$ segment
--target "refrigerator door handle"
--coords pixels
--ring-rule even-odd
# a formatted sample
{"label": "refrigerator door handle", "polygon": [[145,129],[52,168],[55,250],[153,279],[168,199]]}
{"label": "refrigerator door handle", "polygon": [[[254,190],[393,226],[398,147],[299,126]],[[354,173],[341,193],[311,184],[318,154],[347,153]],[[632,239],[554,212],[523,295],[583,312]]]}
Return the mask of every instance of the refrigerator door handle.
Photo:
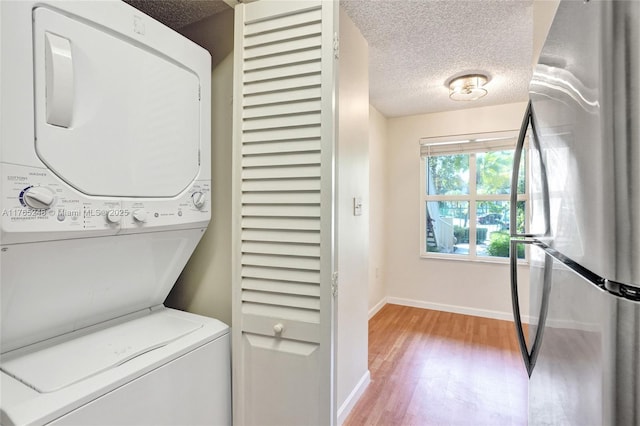
{"label": "refrigerator door handle", "polygon": [[549,305],[549,299],[551,291],[552,276],[553,270],[553,258],[545,252],[543,272],[543,289],[538,320],[538,324],[534,340],[531,351],[528,374],[531,375],[535,367],[542,343],[544,331],[546,327],[546,323]]}
{"label": "refrigerator door handle", "polygon": [[[539,245],[535,238],[550,236],[550,212],[549,193],[546,170],[538,141],[533,108],[531,101],[529,101],[521,126],[519,135],[514,154],[514,159],[511,180],[510,207],[510,271],[512,306],[517,337],[519,346],[528,375],[531,376],[539,353],[545,326],[548,308],[548,301],[550,290],[553,259],[545,253],[543,276],[543,291],[538,319],[538,325],[530,353],[527,347],[520,310],[518,290],[518,261],[517,252],[518,244]],[[531,126],[533,139],[531,144],[540,154],[540,166],[545,230],[543,235],[523,233],[518,233],[517,224],[518,179],[527,130]]]}
{"label": "refrigerator door handle", "polygon": [[525,139],[531,116],[531,101],[529,101],[521,126],[519,135],[514,154],[511,182],[510,201],[510,234],[511,238],[510,245],[510,277],[512,304],[512,308],[518,343],[525,367],[529,375],[531,371],[531,359],[526,344],[520,311],[517,270],[518,263],[517,254],[517,249],[520,242],[515,238],[526,238],[525,235],[518,234],[517,229],[517,210],[518,178],[521,159],[524,147]]}
{"label": "refrigerator door handle", "polygon": [[542,188],[543,212],[545,223],[545,229],[544,234],[518,233],[517,226],[518,179],[521,163],[521,159],[524,148],[528,126],[531,126],[533,138],[531,146],[540,152],[540,156],[542,156],[538,142],[537,131],[535,123],[533,107],[531,101],[529,101],[521,126],[517,143],[515,148],[511,179],[510,204],[510,234],[511,238],[519,238],[521,239],[546,237],[550,235],[550,212],[549,193],[546,170],[542,157],[540,167]]}
{"label": "refrigerator door handle", "polygon": [[511,240],[510,245],[510,274],[511,288],[512,308],[517,339],[519,347],[529,378],[532,370],[531,365],[531,358],[526,343],[520,311],[520,308],[518,292],[518,286],[517,269],[518,265],[517,260],[517,245],[523,243],[516,240]]}
{"label": "refrigerator door handle", "polygon": [[510,226],[509,224],[511,238],[526,238],[534,235],[518,234],[517,229],[517,207],[518,185],[518,179],[520,168],[521,159],[524,148],[527,130],[531,119],[531,101],[529,101],[521,126],[517,143],[515,149],[513,163],[511,180],[510,203]]}
{"label": "refrigerator door handle", "polygon": [[539,243],[531,241],[515,240],[511,240],[510,261],[511,292],[512,298],[512,307],[518,343],[528,376],[530,377],[534,369],[541,346],[547,318],[552,279],[553,265],[553,258],[544,252],[543,281],[543,288],[536,332],[530,353],[527,347],[520,310],[518,289],[517,262],[517,244],[523,244],[538,245]]}

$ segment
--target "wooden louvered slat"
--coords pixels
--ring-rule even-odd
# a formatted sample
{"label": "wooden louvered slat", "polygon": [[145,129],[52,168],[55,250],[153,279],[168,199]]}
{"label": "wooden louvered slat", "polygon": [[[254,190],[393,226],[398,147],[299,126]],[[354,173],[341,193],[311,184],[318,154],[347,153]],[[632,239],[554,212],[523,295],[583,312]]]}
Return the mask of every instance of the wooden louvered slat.
{"label": "wooden louvered slat", "polygon": [[321,36],[318,34],[304,37],[299,39],[283,41],[279,43],[264,44],[249,48],[245,48],[245,60],[248,60],[284,54],[317,48],[321,48]]}
{"label": "wooden louvered slat", "polygon": [[[320,1],[307,1],[304,7],[293,13],[289,11],[285,12],[280,16],[278,16],[277,7],[282,6],[287,6],[272,2],[264,6],[270,8],[270,19],[257,18],[253,20],[250,15],[245,23],[245,37],[249,39],[252,37],[259,36],[266,33],[280,31],[310,23],[321,22],[321,18]],[[258,4],[258,8],[264,5]],[[256,12],[257,17],[260,12]]]}
{"label": "wooden louvered slat", "polygon": [[292,114],[296,114],[314,112],[320,112],[321,104],[319,99],[307,100],[267,105],[260,105],[256,107],[248,107],[244,109],[243,114],[245,119],[259,118],[264,117],[284,116]]}
{"label": "wooden louvered slat", "polygon": [[286,91],[286,97],[284,97],[282,93],[273,93],[257,94],[243,97],[245,110],[248,107],[263,107],[271,105],[278,105],[308,100],[320,100],[320,87],[313,87],[311,88],[302,88]]}
{"label": "wooden louvered slat", "polygon": [[243,217],[241,223],[243,229],[286,230],[298,230],[302,232],[307,231],[320,231],[320,221],[315,218],[309,218],[269,217]]}
{"label": "wooden louvered slat", "polygon": [[312,20],[302,25],[261,34],[256,36],[248,36],[244,44],[245,49],[258,46],[302,38],[311,35],[321,35],[321,24],[317,21]]}
{"label": "wooden louvered slat", "polygon": [[314,244],[307,245],[286,243],[281,242],[277,243],[251,242],[246,241],[242,243],[241,248],[242,253],[265,254],[294,256],[315,257],[320,258],[320,252],[318,246]]}
{"label": "wooden louvered slat", "polygon": [[280,293],[300,295],[320,297],[320,287],[317,285],[305,283],[287,282],[282,281],[266,280],[246,278],[243,282],[242,287],[244,289],[266,292]]}
{"label": "wooden louvered slat", "polygon": [[307,152],[312,151],[320,151],[320,141],[315,139],[309,139],[309,140],[262,143],[244,144],[242,148],[242,154],[246,155],[271,154],[284,153]]}
{"label": "wooden louvered slat", "polygon": [[294,270],[288,269],[282,269],[262,267],[252,266],[243,266],[241,270],[243,278],[245,277],[271,280],[292,281],[319,284],[319,273],[316,271]]}
{"label": "wooden louvered slat", "polygon": [[245,72],[269,69],[272,68],[277,68],[285,66],[294,66],[317,60],[321,51],[320,48],[312,48],[307,50],[283,54],[275,56],[269,56],[258,58],[256,58],[246,61],[245,66]]}
{"label": "wooden louvered slat", "polygon": [[247,120],[243,123],[243,131],[261,130],[268,129],[278,129],[288,127],[308,126],[313,125],[319,125],[321,120],[319,112],[312,112],[314,113],[300,114],[294,114],[286,116],[259,118]]}
{"label": "wooden louvered slat", "polygon": [[289,78],[312,74],[316,74],[321,72],[321,61],[310,61],[310,62],[291,65],[257,70],[245,73],[245,81],[248,83],[253,83],[261,81],[267,81],[277,79]]}
{"label": "wooden louvered slat", "polygon": [[312,179],[305,179],[299,178],[297,179],[282,179],[260,180],[251,180],[243,181],[241,188],[243,192],[271,192],[294,191],[320,191],[320,180],[316,178]]}
{"label": "wooden louvered slat", "polygon": [[281,204],[298,205],[311,204],[316,205],[320,204],[320,193],[316,191],[311,192],[298,193],[294,192],[276,193],[271,192],[245,193],[243,197],[243,202],[246,204]]}
{"label": "wooden louvered slat", "polygon": [[254,179],[258,180],[267,179],[304,178],[319,178],[321,173],[320,166],[316,165],[303,165],[301,166],[277,167],[263,167],[247,168],[242,171],[242,179],[250,180]]}
{"label": "wooden louvered slat", "polygon": [[290,206],[276,205],[244,205],[242,208],[242,214],[245,216],[264,216],[277,217],[275,216],[284,217],[320,217],[320,210],[319,206],[295,205]]}
{"label": "wooden louvered slat", "polygon": [[254,254],[243,254],[241,258],[241,264],[245,266],[263,266],[277,268],[285,268],[316,271],[319,270],[319,258],[311,258],[276,255]]}
{"label": "wooden louvered slat", "polygon": [[[242,305],[242,313],[246,315],[254,315],[275,318],[280,318],[289,320],[316,324],[319,323],[319,312],[316,310],[312,310],[291,308],[280,306],[273,306],[248,302],[244,302]],[[271,334],[273,334],[273,330],[271,330]]]}
{"label": "wooden louvered slat", "polygon": [[278,92],[308,87],[318,87],[321,83],[321,77],[320,73],[311,73],[311,74],[280,79],[263,81],[245,84],[243,93],[245,96],[250,95],[263,93]]}
{"label": "wooden louvered slat", "polygon": [[242,138],[243,143],[259,142],[280,141],[314,138],[320,138],[321,129],[319,125],[317,126],[302,127],[300,128],[268,129],[259,131],[245,132]]}
{"label": "wooden louvered slat", "polygon": [[268,155],[245,156],[243,160],[244,166],[248,168],[255,167],[290,166],[296,166],[308,164],[311,165],[320,164],[321,158],[320,153],[314,152],[309,153],[288,153]]}
{"label": "wooden louvered slat", "polygon": [[243,241],[283,242],[290,243],[313,244],[320,244],[320,236],[318,232],[306,231],[295,231],[283,232],[276,230],[246,229],[243,232]]}
{"label": "wooden louvered slat", "polygon": [[244,301],[269,305],[293,307],[305,309],[319,310],[319,298],[315,297],[296,295],[277,293],[264,292],[258,291],[244,290],[242,293],[242,300]]}

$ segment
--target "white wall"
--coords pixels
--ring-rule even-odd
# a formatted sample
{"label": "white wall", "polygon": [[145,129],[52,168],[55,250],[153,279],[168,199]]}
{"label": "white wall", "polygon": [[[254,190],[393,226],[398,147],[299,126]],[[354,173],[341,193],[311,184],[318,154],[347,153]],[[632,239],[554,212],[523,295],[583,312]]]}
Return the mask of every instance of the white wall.
{"label": "white wall", "polygon": [[[525,102],[512,104],[388,119],[387,173],[386,226],[386,256],[385,277],[388,301],[424,307],[498,318],[511,319],[511,305],[509,285],[509,266],[504,264],[420,258],[420,181],[419,138],[519,129],[526,106]],[[528,306],[528,269],[521,267],[522,284],[521,293],[523,306]]]}
{"label": "white wall", "polygon": [[207,230],[166,301],[167,306],[219,319],[231,325],[231,180],[232,134],[233,44],[233,11],[230,10],[185,28],[183,34],[214,52],[212,56],[212,82],[211,86],[212,112],[212,197],[212,208],[211,221]]}
{"label": "white wall", "polygon": [[233,52],[234,40],[234,10],[230,7],[228,10],[209,17],[177,30],[183,35],[208,50],[212,58],[212,69],[215,69],[219,63],[231,53]]}
{"label": "white wall", "polygon": [[[369,121],[368,50],[367,43],[353,23],[341,8],[339,26],[340,30],[340,51],[338,85],[339,132],[337,150],[337,268],[339,275],[337,306],[336,348],[337,352],[337,393],[338,423],[342,422],[368,382],[368,305],[367,301],[369,244],[369,182],[368,125]],[[353,197],[360,197],[363,202],[362,216],[353,216]]]}
{"label": "white wall", "polygon": [[386,151],[388,138],[387,133],[387,119],[371,105],[369,111],[369,218],[370,222],[369,243],[369,276],[368,299],[369,318],[383,306],[386,298],[385,273],[385,258],[386,254],[385,233],[386,222],[385,211],[385,200],[387,188],[387,164]]}

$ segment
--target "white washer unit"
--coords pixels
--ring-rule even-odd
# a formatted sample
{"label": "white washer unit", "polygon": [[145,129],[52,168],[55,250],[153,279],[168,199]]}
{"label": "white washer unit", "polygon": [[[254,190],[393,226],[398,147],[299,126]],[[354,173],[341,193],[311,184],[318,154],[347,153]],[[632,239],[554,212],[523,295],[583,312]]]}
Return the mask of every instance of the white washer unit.
{"label": "white washer unit", "polygon": [[163,302],[207,227],[210,217],[210,55],[203,49],[121,1],[0,1],[0,189],[1,225],[0,424],[5,425],[231,424],[229,331],[227,325],[213,319],[165,308]]}

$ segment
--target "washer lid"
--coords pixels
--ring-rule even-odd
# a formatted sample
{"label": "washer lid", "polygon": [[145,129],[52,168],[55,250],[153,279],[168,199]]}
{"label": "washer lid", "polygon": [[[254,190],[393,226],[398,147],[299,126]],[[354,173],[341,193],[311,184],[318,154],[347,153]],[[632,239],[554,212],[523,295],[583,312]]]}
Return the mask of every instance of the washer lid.
{"label": "washer lid", "polygon": [[140,355],[163,346],[203,327],[203,324],[173,316],[153,314],[126,322],[49,347],[12,358],[11,355],[3,356],[2,371],[12,376],[41,393],[53,392],[117,366]]}
{"label": "washer lid", "polygon": [[63,15],[45,7],[34,8],[34,50],[36,151],[39,157],[56,175],[81,192],[94,196],[172,197],[183,191],[198,176],[200,144],[200,83],[196,73],[159,52],[124,35],[90,22]]}

